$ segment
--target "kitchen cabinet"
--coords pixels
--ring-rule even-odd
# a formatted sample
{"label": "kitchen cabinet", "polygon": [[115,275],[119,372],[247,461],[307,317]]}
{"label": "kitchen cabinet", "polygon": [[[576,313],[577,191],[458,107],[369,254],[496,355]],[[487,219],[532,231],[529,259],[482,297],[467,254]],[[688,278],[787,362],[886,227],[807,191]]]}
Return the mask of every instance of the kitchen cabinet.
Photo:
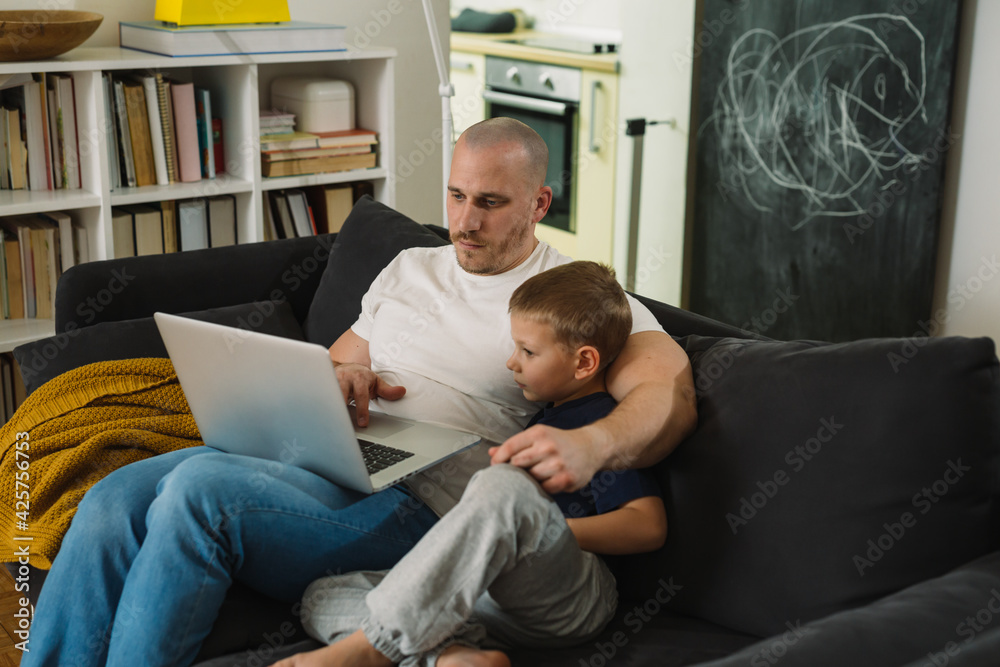
{"label": "kitchen cabinet", "polygon": [[485,84],[485,55],[459,51],[452,51],[450,57],[451,81],[455,90],[455,94],[451,101],[451,107],[456,138],[470,126],[485,119],[485,105],[482,94]]}

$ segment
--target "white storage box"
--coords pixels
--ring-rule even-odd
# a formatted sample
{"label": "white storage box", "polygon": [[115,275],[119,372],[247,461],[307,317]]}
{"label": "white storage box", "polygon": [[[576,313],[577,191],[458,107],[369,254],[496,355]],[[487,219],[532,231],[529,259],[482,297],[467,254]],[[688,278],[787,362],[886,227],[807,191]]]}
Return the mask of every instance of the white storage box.
{"label": "white storage box", "polygon": [[311,77],[283,77],[271,81],[271,102],[272,108],[295,113],[295,131],[310,132],[329,132],[355,129],[354,101],[354,88],[349,82],[325,78]]}

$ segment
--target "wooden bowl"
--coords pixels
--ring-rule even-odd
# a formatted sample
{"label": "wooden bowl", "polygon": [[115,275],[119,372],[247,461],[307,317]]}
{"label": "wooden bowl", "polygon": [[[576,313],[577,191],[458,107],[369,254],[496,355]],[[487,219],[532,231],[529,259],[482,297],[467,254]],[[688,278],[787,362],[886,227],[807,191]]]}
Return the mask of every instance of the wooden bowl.
{"label": "wooden bowl", "polygon": [[81,11],[36,9],[0,11],[0,60],[5,62],[38,60],[57,56],[78,46],[93,34],[103,20],[103,16],[97,13]]}

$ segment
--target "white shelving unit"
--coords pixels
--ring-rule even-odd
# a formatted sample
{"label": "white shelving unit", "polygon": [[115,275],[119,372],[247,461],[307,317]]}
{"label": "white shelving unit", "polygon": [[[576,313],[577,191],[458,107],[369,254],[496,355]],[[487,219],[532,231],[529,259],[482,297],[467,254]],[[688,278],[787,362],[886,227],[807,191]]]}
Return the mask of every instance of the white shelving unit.
{"label": "white shelving unit", "polygon": [[[395,206],[395,190],[389,167],[395,163],[394,126],[394,49],[378,48],[332,52],[213,56],[172,58],[116,47],[78,48],[51,60],[17,63],[0,63],[0,82],[9,74],[43,72],[70,74],[74,80],[82,181],[80,190],[32,191],[0,191],[0,217],[59,210],[66,212],[86,229],[91,259],[106,259],[114,256],[110,223],[112,206],[215,196],[221,194],[235,194],[240,243],[263,240],[262,192],[271,190],[369,179],[374,185],[375,198],[390,206]],[[200,182],[111,189],[111,167],[113,156],[108,156],[102,76],[105,72],[160,72],[179,81],[191,81],[211,92],[213,116],[222,118],[226,173]],[[261,172],[258,129],[260,108],[269,106],[271,80],[292,74],[326,76],[348,81],[354,86],[356,125],[378,132],[378,166],[368,169],[290,177],[263,178]],[[51,320],[0,320],[0,352],[54,333]]]}

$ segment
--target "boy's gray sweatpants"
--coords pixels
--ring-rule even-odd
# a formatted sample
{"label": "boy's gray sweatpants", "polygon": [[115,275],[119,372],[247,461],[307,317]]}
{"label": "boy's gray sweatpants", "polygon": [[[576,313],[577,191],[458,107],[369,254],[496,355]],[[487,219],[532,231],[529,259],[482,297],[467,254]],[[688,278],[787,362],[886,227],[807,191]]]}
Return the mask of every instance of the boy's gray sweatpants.
{"label": "boy's gray sweatpants", "polygon": [[618,601],[614,577],[600,558],[579,548],[558,506],[524,470],[508,465],[495,465],[475,473],[461,499],[390,572],[356,572],[319,579],[308,588],[303,599],[302,621],[309,635],[330,644],[361,628],[373,646],[393,661],[405,665],[434,665],[441,650],[453,643],[487,647],[557,647],[579,643],[597,635],[612,618]]}

